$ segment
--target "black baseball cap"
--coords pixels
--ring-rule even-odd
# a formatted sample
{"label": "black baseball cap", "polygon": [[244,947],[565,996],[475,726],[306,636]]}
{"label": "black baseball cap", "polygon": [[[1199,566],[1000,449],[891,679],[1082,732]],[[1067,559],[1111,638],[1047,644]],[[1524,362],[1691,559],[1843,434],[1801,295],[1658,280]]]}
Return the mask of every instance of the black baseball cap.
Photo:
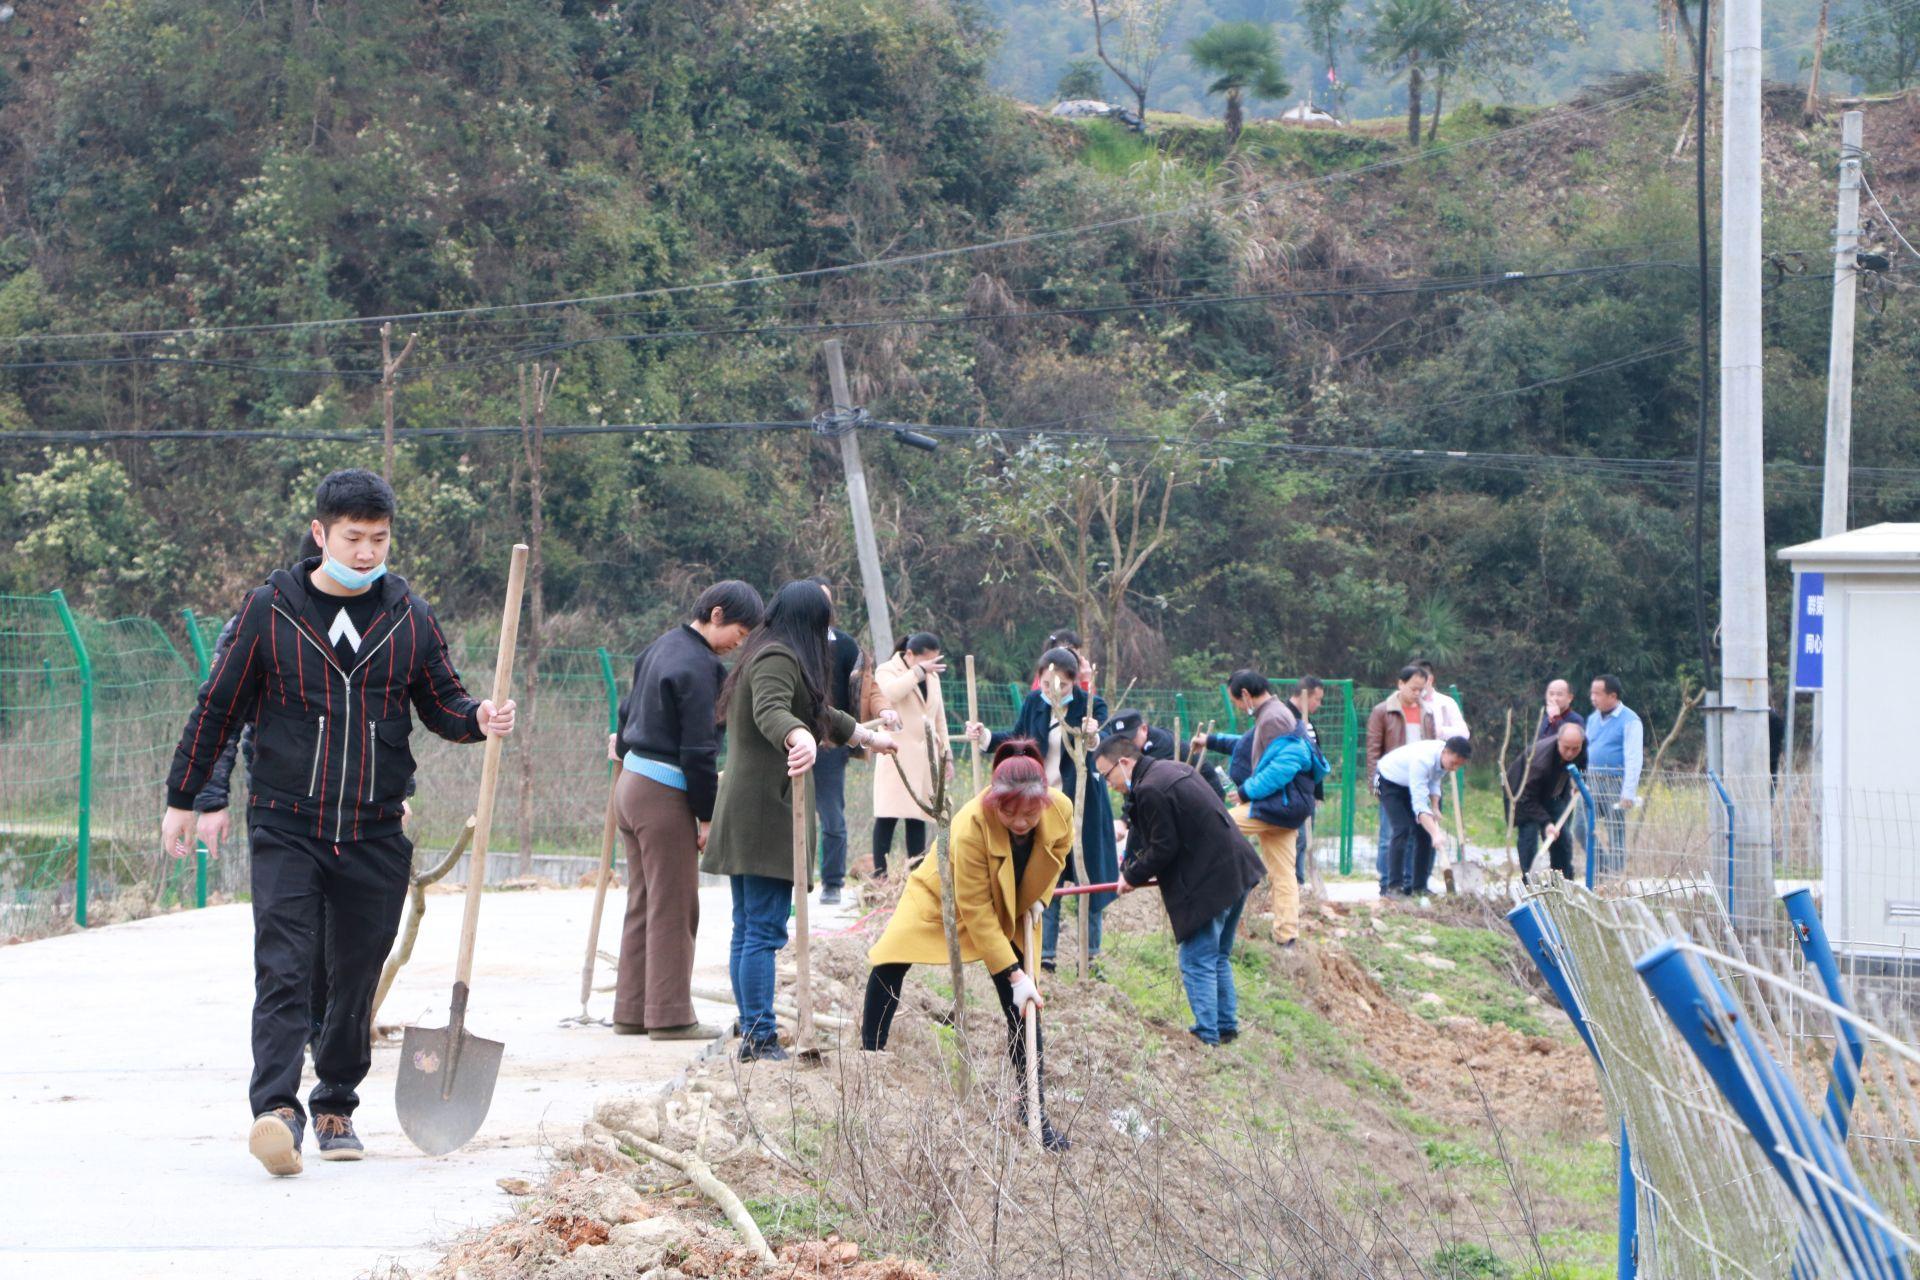
{"label": "black baseball cap", "polygon": [[1120,711],[1107,720],[1101,727],[1100,738],[1102,742],[1118,737],[1133,738],[1145,721],[1144,713],[1138,710],[1126,709]]}

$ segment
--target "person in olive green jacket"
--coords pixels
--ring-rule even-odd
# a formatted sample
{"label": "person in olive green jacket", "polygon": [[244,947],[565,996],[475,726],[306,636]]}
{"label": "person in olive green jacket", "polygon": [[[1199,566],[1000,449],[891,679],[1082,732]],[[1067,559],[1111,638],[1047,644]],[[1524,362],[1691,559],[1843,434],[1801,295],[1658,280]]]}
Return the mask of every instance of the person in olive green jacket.
{"label": "person in olive green jacket", "polygon": [[786,1059],[777,1041],[774,1013],[775,955],[788,941],[788,917],[794,891],[792,787],[805,787],[810,844],[813,816],[810,774],[822,741],[891,754],[895,746],[887,734],[861,728],[849,714],[830,705],[828,635],[833,610],[824,592],[812,582],[791,582],[777,593],[761,625],[747,639],[719,694],[718,722],[727,732],[727,761],[720,782],[701,871],[729,877],[733,903],[729,971],[739,1017],[741,1061]]}

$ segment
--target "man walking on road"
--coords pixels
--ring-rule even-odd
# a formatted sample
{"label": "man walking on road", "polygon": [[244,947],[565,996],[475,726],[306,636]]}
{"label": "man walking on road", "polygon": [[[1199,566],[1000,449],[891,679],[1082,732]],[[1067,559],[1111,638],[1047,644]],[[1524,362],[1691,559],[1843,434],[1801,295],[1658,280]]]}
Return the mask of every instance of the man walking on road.
{"label": "man walking on road", "polygon": [[1601,816],[1604,835],[1601,868],[1610,875],[1624,874],[1626,866],[1626,812],[1635,806],[1643,764],[1644,732],[1639,716],[1623,702],[1622,684],[1615,675],[1603,674],[1593,679],[1589,692],[1593,711],[1587,719],[1588,754],[1591,762],[1590,785],[1596,809]]}
{"label": "man walking on road", "polygon": [[[1323,682],[1316,676],[1308,675],[1300,678],[1286,701],[1304,731],[1307,741],[1315,752],[1319,752],[1317,730],[1311,717],[1317,713],[1324,701],[1326,690]],[[1304,890],[1308,884],[1306,861],[1312,837],[1312,828],[1311,819],[1300,829],[1295,844],[1295,883]],[[1324,782],[1318,779],[1314,784],[1313,797],[1316,803],[1324,800]]]}
{"label": "man walking on road", "polygon": [[1394,881],[1390,873],[1390,852],[1395,837],[1394,816],[1380,787],[1379,766],[1384,757],[1406,744],[1435,739],[1436,729],[1432,712],[1425,708],[1422,699],[1427,680],[1425,672],[1416,665],[1408,665],[1398,672],[1396,693],[1375,706],[1369,716],[1366,733],[1366,777],[1375,796],[1379,798],[1376,861],[1380,891],[1383,895],[1393,891]]}
{"label": "man walking on road", "polygon": [[322,1159],[357,1160],[364,1154],[351,1120],[371,1059],[371,997],[398,927],[411,876],[412,846],[401,830],[405,794],[414,769],[409,743],[413,715],[451,742],[471,742],[512,732],[515,704],[476,700],[466,693],[427,603],[387,569],[395,504],[390,486],[369,471],[348,469],[327,475],[317,489],[311,534],[321,554],[274,573],[242,603],[233,641],[201,690],[181,736],[166,784],[161,847],[176,859],[191,853],[195,802],[228,741],[249,718],[256,725],[249,818],[256,999],[253,1010],[249,1150],[273,1175],[299,1174],[304,1117],[297,1094],[307,1039],[315,930],[324,899],[332,992],[313,1059],[317,1083],[309,1098]]}
{"label": "man walking on road", "polygon": [[620,709],[616,752],[623,766],[615,790],[618,829],[627,854],[628,886],[613,1014],[615,1034],[646,1034],[656,1040],[714,1039],[722,1029],[700,1024],[695,1016],[690,987],[699,917],[698,861],[712,817],[718,786],[717,702],[725,671],[719,657],[734,650],[761,619],[765,609],[760,595],[746,582],[727,580],[710,586],[695,603],[691,619],[658,636],[636,659],[632,686]]}
{"label": "man walking on road", "polygon": [[1411,897],[1426,893],[1436,849],[1445,845],[1435,808],[1446,774],[1462,766],[1472,753],[1470,741],[1459,736],[1442,741],[1431,739],[1410,743],[1382,757],[1379,772],[1382,805],[1392,811],[1394,834],[1389,860],[1390,893]]}
{"label": "man walking on road", "polygon": [[1092,766],[1106,783],[1129,795],[1134,818],[1129,835],[1129,858],[1117,890],[1123,896],[1155,878],[1177,942],[1181,976],[1194,1021],[1189,1033],[1208,1046],[1229,1042],[1238,1036],[1237,1001],[1231,962],[1234,939],[1247,894],[1261,879],[1260,863],[1218,797],[1193,768],[1181,762],[1147,759],[1131,740],[1116,737],[1101,745]]}

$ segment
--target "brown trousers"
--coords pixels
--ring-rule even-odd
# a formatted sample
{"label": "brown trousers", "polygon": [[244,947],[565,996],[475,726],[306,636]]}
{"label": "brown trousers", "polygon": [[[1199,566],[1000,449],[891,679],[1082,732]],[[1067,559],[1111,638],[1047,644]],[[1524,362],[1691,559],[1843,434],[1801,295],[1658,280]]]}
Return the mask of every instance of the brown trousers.
{"label": "brown trousers", "polygon": [[696,1021],[690,988],[699,913],[697,827],[685,793],[624,769],[616,786],[617,825],[627,853],[629,890],[623,928],[613,1020],[653,1028],[684,1026]]}

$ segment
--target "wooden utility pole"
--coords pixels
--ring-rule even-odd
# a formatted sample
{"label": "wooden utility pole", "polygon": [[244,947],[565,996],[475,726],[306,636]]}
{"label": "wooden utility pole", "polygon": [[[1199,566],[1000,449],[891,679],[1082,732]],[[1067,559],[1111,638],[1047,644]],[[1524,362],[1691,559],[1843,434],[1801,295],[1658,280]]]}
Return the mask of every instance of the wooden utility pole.
{"label": "wooden utility pole", "polygon": [[[879,661],[894,651],[894,641],[856,428],[844,421],[836,428],[852,519],[873,651]],[[830,339],[823,344],[836,417],[853,411],[840,340]]]}
{"label": "wooden utility pole", "polygon": [[[1815,120],[1819,91],[1819,84],[1829,16],[1830,0],[1822,0],[1818,20],[1809,87],[1803,110],[1804,121],[1810,125]],[[1843,176],[1845,171],[1843,158]]]}
{"label": "wooden utility pole", "polygon": [[383,425],[383,476],[391,486],[393,476],[395,452],[394,401],[395,381],[398,371],[415,346],[418,334],[410,334],[399,356],[395,359],[391,352],[392,324],[388,322],[381,325]]}
{"label": "wooden utility pole", "polygon": [[[523,697],[528,712],[523,722],[532,728],[544,626],[543,558],[544,509],[544,425],[551,394],[559,375],[559,367],[535,364],[518,366],[521,415],[522,446],[529,477],[529,557],[528,574],[531,624],[525,646]],[[520,876],[532,874],[535,774],[535,754],[530,736],[524,736],[517,748],[521,767],[518,832],[520,845]]]}

